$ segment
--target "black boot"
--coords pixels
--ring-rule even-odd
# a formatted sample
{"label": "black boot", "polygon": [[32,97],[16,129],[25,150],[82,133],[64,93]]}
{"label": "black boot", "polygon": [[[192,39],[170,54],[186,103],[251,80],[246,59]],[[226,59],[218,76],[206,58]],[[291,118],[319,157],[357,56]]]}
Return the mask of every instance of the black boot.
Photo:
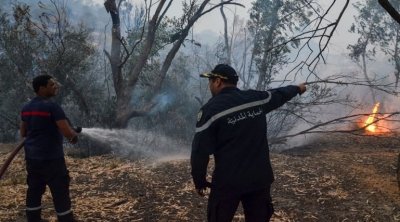
{"label": "black boot", "polygon": [[37,210],[26,210],[26,214],[27,220],[29,222],[41,222],[41,209]]}
{"label": "black boot", "polygon": [[75,221],[73,217],[73,213],[72,212],[65,215],[59,216],[57,216],[59,222],[73,222]]}

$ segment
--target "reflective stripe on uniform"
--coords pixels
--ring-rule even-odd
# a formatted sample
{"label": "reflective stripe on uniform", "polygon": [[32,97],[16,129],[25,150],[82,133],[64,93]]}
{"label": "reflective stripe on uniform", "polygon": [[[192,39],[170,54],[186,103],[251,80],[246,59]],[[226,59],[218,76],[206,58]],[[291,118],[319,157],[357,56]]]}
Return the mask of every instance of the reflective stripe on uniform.
{"label": "reflective stripe on uniform", "polygon": [[26,210],[29,211],[36,211],[42,209],[42,206],[41,205],[37,207],[26,207]]}
{"label": "reflective stripe on uniform", "polygon": [[34,111],[24,111],[26,112],[22,112],[21,115],[24,116],[34,116],[49,117],[51,116],[51,113],[50,112]]}
{"label": "reflective stripe on uniform", "polygon": [[70,209],[64,212],[59,213],[57,212],[58,217],[59,216],[63,216],[68,214],[72,212],[72,210]]}
{"label": "reflective stripe on uniform", "polygon": [[195,131],[197,133],[203,131],[209,127],[213,122],[222,117],[235,112],[249,108],[257,106],[263,105],[269,102],[271,98],[271,93],[268,91],[266,91],[268,94],[269,95],[267,99],[260,100],[244,104],[225,110],[222,112],[218,113],[210,118],[207,122],[200,127],[197,127]]}

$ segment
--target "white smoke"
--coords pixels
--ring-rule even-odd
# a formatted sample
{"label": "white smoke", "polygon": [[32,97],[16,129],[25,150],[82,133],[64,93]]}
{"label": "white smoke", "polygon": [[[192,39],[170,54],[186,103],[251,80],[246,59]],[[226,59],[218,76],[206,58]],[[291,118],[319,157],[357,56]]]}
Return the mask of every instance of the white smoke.
{"label": "white smoke", "polygon": [[152,110],[148,113],[151,115],[162,112],[166,110],[173,104],[175,100],[175,96],[171,93],[164,92],[164,93],[158,95],[153,99],[153,103],[157,104],[151,109]]}

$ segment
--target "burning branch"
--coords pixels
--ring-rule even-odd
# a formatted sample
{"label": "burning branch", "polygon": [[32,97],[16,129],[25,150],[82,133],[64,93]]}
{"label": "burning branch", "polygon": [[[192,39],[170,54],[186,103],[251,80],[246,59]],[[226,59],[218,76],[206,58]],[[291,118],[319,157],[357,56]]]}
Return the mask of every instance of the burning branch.
{"label": "burning branch", "polygon": [[400,112],[393,112],[391,113],[376,113],[376,115],[375,120],[361,127],[353,129],[345,130],[315,130],[326,126],[327,126],[335,124],[340,124],[351,121],[353,119],[358,119],[358,118],[371,115],[371,113],[360,114],[356,114],[347,116],[345,116],[330,120],[329,121],[318,124],[315,125],[307,129],[294,134],[291,134],[280,137],[274,138],[270,141],[273,143],[276,142],[283,141],[287,138],[295,137],[295,136],[307,134],[332,133],[348,133],[356,135],[364,135],[359,133],[362,132],[371,125],[379,122],[384,120],[389,121],[400,121],[398,120],[391,120],[390,118],[400,114]]}
{"label": "burning branch", "polygon": [[368,118],[365,122],[365,126],[364,124],[365,129],[371,132],[375,132],[376,128],[376,126],[377,125],[373,124],[376,117],[375,117],[377,112],[378,112],[379,107],[380,103],[376,103],[373,109],[373,111],[371,115],[370,114]]}

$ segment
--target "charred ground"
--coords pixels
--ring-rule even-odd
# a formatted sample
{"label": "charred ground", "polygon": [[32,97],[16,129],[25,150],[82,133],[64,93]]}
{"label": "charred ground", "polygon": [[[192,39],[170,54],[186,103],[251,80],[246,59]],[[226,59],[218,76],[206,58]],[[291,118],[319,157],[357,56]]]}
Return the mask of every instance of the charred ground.
{"label": "charred ground", "polygon": [[[400,194],[397,178],[397,164],[400,147],[399,137],[381,138],[367,136],[331,135],[313,141],[306,145],[279,153],[275,152],[271,154],[276,180],[273,185],[273,196],[275,207],[274,221],[400,221]],[[207,200],[194,194],[190,174],[189,160],[177,160],[162,162],[134,161],[109,155],[81,159],[77,158],[67,157],[71,179],[71,193],[75,213],[79,221],[205,221],[205,213]],[[25,186],[25,175],[23,155],[19,154],[0,183],[0,221],[24,221]],[[51,221],[56,221],[50,195],[48,190],[43,200],[43,217]],[[2,164],[12,148],[13,144],[2,144],[0,148],[0,160]],[[235,221],[244,221],[242,212],[240,209],[235,217]]]}

